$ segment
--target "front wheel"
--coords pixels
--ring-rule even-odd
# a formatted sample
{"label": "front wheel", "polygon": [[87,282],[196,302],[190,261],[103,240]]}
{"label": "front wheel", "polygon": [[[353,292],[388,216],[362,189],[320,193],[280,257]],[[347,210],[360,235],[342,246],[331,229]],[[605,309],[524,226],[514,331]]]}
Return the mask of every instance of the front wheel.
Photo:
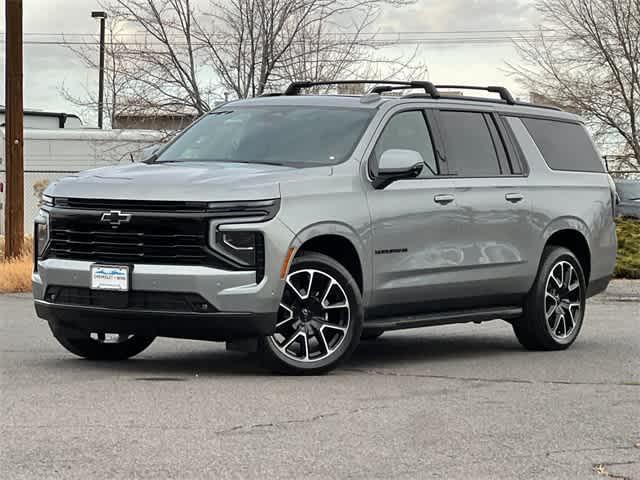
{"label": "front wheel", "polygon": [[81,357],[92,360],[118,361],[127,359],[140,353],[144,350],[154,341],[155,337],[151,337],[123,334],[118,334],[99,332],[81,332],[68,330],[50,323],[50,327],[54,336],[62,346],[70,352]]}
{"label": "front wheel", "polygon": [[349,357],[358,345],[362,330],[363,309],[360,291],[354,279],[342,265],[328,256],[316,253],[309,253],[295,258],[286,280],[284,291],[279,310],[275,334],[260,341],[260,351],[264,362],[273,370],[280,373],[295,374],[316,374],[325,373],[335,368]]}
{"label": "front wheel", "polygon": [[537,277],[534,285],[527,298],[523,317],[513,322],[513,329],[520,343],[526,348],[532,350],[562,350],[567,348],[576,340],[583,323],[586,299],[586,282],[581,264],[572,252],[562,247],[551,246],[545,249]]}

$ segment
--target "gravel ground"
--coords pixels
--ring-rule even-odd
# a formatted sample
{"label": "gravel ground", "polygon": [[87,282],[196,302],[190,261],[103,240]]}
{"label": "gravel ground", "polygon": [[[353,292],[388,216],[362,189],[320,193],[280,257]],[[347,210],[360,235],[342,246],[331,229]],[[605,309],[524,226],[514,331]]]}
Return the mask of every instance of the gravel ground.
{"label": "gravel ground", "polygon": [[13,479],[89,479],[327,478],[557,479],[640,478],[640,282],[615,281],[606,293],[591,300],[583,331],[575,346],[566,352],[536,353],[522,351],[506,322],[490,322],[480,325],[459,325],[385,334],[379,341],[363,343],[347,366],[327,376],[303,378],[280,377],[266,373],[253,357],[225,351],[222,344],[160,339],[136,359],[118,364],[87,362],[65,352],[52,338],[45,323],[36,319],[28,295],[0,295],[0,478]]}

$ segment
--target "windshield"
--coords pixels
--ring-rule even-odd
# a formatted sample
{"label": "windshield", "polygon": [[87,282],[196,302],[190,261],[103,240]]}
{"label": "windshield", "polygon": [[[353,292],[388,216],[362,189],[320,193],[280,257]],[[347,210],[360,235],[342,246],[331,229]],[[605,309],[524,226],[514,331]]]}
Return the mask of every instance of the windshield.
{"label": "windshield", "polygon": [[616,185],[617,192],[622,200],[635,200],[640,199],[640,182],[628,182],[623,183],[621,182]]}
{"label": "windshield", "polygon": [[234,108],[228,107],[213,112],[205,116],[165,149],[157,159],[157,163],[166,162],[193,161],[264,163],[299,167],[308,166],[333,165],[344,161],[351,155],[374,113],[372,110],[358,109],[312,107],[242,107]]}

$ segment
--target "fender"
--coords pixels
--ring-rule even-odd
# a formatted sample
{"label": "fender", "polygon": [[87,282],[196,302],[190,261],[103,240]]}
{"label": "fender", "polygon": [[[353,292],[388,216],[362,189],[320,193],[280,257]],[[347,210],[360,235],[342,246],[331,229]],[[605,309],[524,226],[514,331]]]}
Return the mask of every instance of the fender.
{"label": "fender", "polygon": [[319,222],[308,225],[296,234],[290,245],[296,252],[306,242],[314,238],[325,235],[333,235],[342,237],[349,241],[354,247],[358,255],[362,269],[363,275],[363,301],[366,303],[371,293],[372,285],[371,239],[369,233],[363,236],[359,235],[353,227],[345,223],[332,221]]}

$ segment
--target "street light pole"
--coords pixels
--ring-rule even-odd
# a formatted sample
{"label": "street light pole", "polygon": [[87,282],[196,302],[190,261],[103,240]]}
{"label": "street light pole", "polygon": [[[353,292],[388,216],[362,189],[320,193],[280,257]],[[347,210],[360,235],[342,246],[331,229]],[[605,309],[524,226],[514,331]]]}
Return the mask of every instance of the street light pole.
{"label": "street light pole", "polygon": [[105,21],[108,15],[103,11],[92,11],[92,18],[96,18],[100,19],[100,48],[99,71],[98,118],[98,128],[103,129],[104,89],[104,67],[105,45]]}

